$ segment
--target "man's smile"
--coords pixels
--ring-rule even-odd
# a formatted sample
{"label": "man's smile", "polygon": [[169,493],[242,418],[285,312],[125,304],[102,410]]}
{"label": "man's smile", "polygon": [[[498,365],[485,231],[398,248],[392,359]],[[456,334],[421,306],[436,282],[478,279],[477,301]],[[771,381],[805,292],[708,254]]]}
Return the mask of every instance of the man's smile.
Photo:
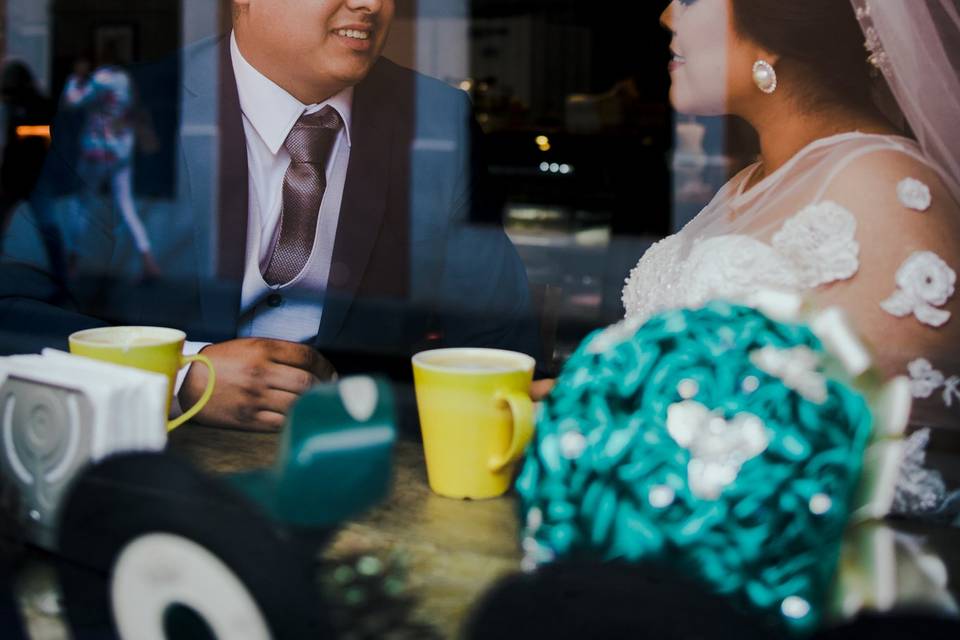
{"label": "man's smile", "polygon": [[338,35],[344,37],[352,38],[360,40],[365,40],[369,39],[371,35],[370,31],[357,30],[351,29],[339,29],[334,32]]}
{"label": "man's smile", "polygon": [[360,52],[365,52],[373,49],[375,29],[372,23],[364,21],[360,21],[347,24],[342,24],[331,30],[336,39],[347,48]]}

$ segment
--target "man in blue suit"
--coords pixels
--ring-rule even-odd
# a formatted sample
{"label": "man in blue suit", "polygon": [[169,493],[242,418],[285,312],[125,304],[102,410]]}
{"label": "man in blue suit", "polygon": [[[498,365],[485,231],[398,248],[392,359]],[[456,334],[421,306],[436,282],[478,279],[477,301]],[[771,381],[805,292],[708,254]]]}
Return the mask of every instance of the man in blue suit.
{"label": "man in blue suit", "polygon": [[[61,343],[69,331],[101,322],[166,325],[185,329],[192,350],[202,349],[217,367],[217,390],[199,419],[222,426],[260,430],[279,428],[290,405],[313,382],[353,371],[387,370],[408,372],[410,352],[433,346],[488,346],[535,352],[537,343],[523,266],[501,228],[468,224],[471,219],[490,218],[480,210],[499,205],[486,186],[478,133],[466,94],[396,65],[380,56],[394,13],[394,0],[234,0],[234,31],[228,39],[199,45],[183,53],[184,93],[177,107],[183,124],[178,145],[178,205],[164,225],[180,252],[176,260],[160,258],[165,279],[142,286],[118,268],[126,239],[110,223],[95,225],[86,242],[91,261],[70,292],[71,305],[49,303],[63,294],[34,271],[6,264],[0,291],[0,328],[16,350]],[[199,167],[211,161],[193,150],[182,132],[193,118],[218,113],[219,163],[219,208],[212,212]],[[169,108],[170,96],[150,97],[150,87],[171,70],[170,64],[140,71],[138,84],[151,110]],[[177,394],[183,404],[192,404],[205,384],[206,370],[195,366],[186,373]],[[219,82],[206,70],[220,67]]]}

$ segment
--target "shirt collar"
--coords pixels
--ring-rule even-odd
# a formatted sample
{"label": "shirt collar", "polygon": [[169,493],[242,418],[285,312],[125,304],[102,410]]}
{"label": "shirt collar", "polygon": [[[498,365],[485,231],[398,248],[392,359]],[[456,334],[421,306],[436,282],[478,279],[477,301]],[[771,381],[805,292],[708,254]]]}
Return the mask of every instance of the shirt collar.
{"label": "shirt collar", "polygon": [[232,64],[236,80],[241,110],[261,138],[273,154],[277,154],[297,120],[304,113],[313,113],[328,105],[334,108],[339,114],[344,124],[345,139],[348,147],[352,146],[350,131],[353,93],[353,87],[348,87],[330,98],[320,103],[305,105],[260,72],[244,59],[236,42],[235,34],[231,33],[230,43]]}

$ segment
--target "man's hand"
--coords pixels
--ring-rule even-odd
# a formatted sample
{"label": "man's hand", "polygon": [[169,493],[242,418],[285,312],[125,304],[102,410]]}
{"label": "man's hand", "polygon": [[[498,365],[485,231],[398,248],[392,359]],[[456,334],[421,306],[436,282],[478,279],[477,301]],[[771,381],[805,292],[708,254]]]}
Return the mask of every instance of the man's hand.
{"label": "man's hand", "polygon": [[[278,340],[259,338],[244,338],[207,346],[201,352],[213,362],[216,373],[216,383],[212,397],[195,419],[209,425],[257,431],[275,431],[280,429],[292,404],[315,383],[329,380],[336,374],[331,364],[313,348],[302,344]],[[208,380],[206,366],[190,366],[178,395],[181,407],[190,407],[199,399]]]}

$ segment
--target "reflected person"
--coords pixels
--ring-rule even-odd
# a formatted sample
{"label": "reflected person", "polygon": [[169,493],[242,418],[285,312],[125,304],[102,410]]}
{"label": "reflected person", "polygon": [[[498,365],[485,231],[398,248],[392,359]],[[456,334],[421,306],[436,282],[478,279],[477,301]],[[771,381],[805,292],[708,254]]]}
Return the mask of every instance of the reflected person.
{"label": "reflected person", "polygon": [[[82,110],[85,116],[80,135],[80,146],[77,167],[81,185],[80,192],[76,197],[72,219],[75,237],[72,242],[71,253],[81,243],[84,230],[82,222],[90,217],[85,209],[104,183],[108,186],[113,201],[135,241],[136,248],[140,256],[144,278],[149,279],[159,277],[160,271],[151,249],[151,243],[134,201],[132,182],[132,165],[136,141],[134,125],[135,88],[131,76],[119,63],[116,43],[109,42],[100,57],[99,65],[92,73],[74,72],[67,80],[62,99],[65,107]],[[74,267],[78,257],[72,254],[71,261]]]}
{"label": "reflected person", "polygon": [[52,273],[61,279],[65,276],[66,267],[63,238],[51,209],[35,190],[47,153],[50,125],[54,110],[50,100],[39,90],[33,73],[24,62],[14,59],[6,62],[0,75],[0,91],[7,112],[6,139],[0,171],[0,248],[19,204],[25,201],[29,203]]}

